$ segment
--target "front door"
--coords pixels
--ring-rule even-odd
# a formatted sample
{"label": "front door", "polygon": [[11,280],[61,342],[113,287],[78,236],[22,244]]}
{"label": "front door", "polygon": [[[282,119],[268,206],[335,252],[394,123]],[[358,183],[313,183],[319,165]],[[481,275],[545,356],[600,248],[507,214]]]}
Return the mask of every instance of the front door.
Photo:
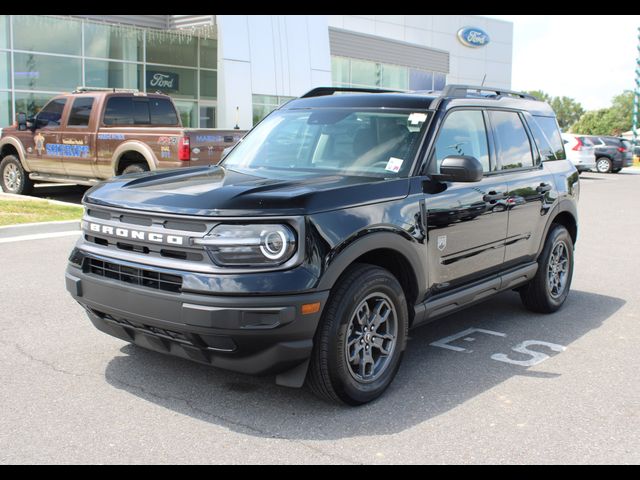
{"label": "front door", "polygon": [[491,152],[491,140],[487,133],[485,113],[479,109],[458,109],[449,113],[442,125],[434,146],[429,156],[428,173],[438,173],[442,160],[449,155],[471,155],[482,163],[485,176],[480,182],[468,183],[456,182],[438,183],[431,181],[425,183],[425,204],[428,239],[428,256],[431,287],[435,293],[449,289],[497,271],[503,265],[508,222],[508,210],[502,205],[507,193],[507,183],[501,176],[494,174],[495,167]]}
{"label": "front door", "polygon": [[34,122],[35,126],[34,135],[34,143],[33,150],[27,153],[30,168],[33,172],[61,174],[65,174],[62,155],[62,145],[60,142],[60,127],[62,122],[64,109],[66,104],[66,98],[57,98],[50,101],[35,117]]}

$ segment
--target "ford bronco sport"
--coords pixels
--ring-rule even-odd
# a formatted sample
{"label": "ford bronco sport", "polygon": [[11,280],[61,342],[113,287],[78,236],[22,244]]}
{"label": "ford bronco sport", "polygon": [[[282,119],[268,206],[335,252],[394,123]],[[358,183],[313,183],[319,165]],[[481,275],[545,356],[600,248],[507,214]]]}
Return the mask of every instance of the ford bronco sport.
{"label": "ford bronco sport", "polygon": [[92,185],[119,174],[171,168],[208,165],[219,161],[225,147],[233,146],[245,132],[237,130],[205,129],[184,129],[172,98],[163,94],[141,93],[136,90],[91,88],[81,87],[72,93],[55,96],[32,118],[28,119],[24,113],[18,113],[15,127],[3,128],[0,140],[0,186],[5,193],[30,194],[35,182],[57,182]]}
{"label": "ford bronco sport", "polygon": [[356,406],[374,400],[390,385],[400,365],[409,330],[506,290],[517,290],[526,308],[547,314],[560,308],[570,292],[577,228],[578,171],[567,161],[554,113],[547,104],[525,94],[498,89],[450,85],[441,92],[396,93],[365,90],[334,95],[335,91],[355,89],[318,88],[272,112],[237,144],[219,165],[118,176],[89,190],[84,197],[83,235],[70,255],[66,276],[67,291],[84,307],[92,323],[103,332],[153,350],[248,374],[276,374],[276,384],[299,387],[306,383],[318,396]]}

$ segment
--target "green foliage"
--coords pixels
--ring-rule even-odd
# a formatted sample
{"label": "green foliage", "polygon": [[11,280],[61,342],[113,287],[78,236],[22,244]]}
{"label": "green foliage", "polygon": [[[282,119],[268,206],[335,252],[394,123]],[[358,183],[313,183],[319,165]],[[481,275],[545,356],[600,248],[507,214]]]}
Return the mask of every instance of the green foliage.
{"label": "green foliage", "polygon": [[623,93],[618,95],[613,98],[611,107],[603,109],[588,112],[581,116],[579,120],[571,126],[571,132],[578,133],[596,135],[608,135],[619,136],[624,132],[630,130],[632,126],[632,110],[634,92],[626,89]]}
{"label": "green foliage", "polygon": [[581,117],[585,112],[580,103],[573,99],[565,96],[559,97],[553,97],[541,90],[534,90],[525,92],[537,98],[550,104],[556,114],[557,119],[561,130],[565,131]]}

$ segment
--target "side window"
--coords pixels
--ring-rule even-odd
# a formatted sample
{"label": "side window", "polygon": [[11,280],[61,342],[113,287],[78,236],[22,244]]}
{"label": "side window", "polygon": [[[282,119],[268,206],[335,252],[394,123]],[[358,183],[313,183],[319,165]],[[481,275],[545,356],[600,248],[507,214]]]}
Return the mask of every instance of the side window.
{"label": "side window", "polygon": [[42,110],[37,115],[37,128],[50,127],[56,127],[60,126],[63,111],[66,104],[66,99],[54,99],[44,106]]}
{"label": "side window", "polygon": [[117,96],[113,96],[108,99],[104,115],[103,121],[105,125],[133,125],[133,102],[131,97]]}
{"label": "side window", "polygon": [[488,149],[487,132],[482,112],[478,110],[456,110],[447,116],[439,132],[430,163],[430,170],[435,173],[439,172],[442,161],[446,157],[452,155],[465,155],[472,156],[478,159],[482,165],[485,172],[490,172],[490,166]]}
{"label": "side window", "polygon": [[530,141],[520,117],[518,113],[507,111],[494,111],[489,112],[496,139],[498,164],[502,170],[533,167],[534,163]]}
{"label": "side window", "polygon": [[[561,136],[558,124],[554,117],[534,116],[535,123],[539,126],[554,152],[556,159],[566,159],[566,154],[562,145],[568,142],[563,142]],[[534,133],[534,137],[536,136],[535,131],[531,128]]]}
{"label": "side window", "polygon": [[152,125],[178,125],[178,118],[174,106],[168,99],[154,98],[149,98],[149,106]]}
{"label": "side window", "polygon": [[91,113],[94,101],[94,97],[78,97],[74,100],[67,124],[67,126],[80,127],[88,127]]}

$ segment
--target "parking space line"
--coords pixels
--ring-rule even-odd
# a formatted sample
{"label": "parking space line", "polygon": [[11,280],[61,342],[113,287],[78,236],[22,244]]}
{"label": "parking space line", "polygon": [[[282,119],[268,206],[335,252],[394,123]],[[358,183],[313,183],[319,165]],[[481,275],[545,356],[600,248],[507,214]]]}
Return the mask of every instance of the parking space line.
{"label": "parking space line", "polygon": [[81,234],[81,230],[75,230],[73,231],[68,231],[48,233],[25,235],[17,236],[5,238],[0,239],[0,244],[7,243],[19,242],[23,241],[44,239],[68,236]]}

